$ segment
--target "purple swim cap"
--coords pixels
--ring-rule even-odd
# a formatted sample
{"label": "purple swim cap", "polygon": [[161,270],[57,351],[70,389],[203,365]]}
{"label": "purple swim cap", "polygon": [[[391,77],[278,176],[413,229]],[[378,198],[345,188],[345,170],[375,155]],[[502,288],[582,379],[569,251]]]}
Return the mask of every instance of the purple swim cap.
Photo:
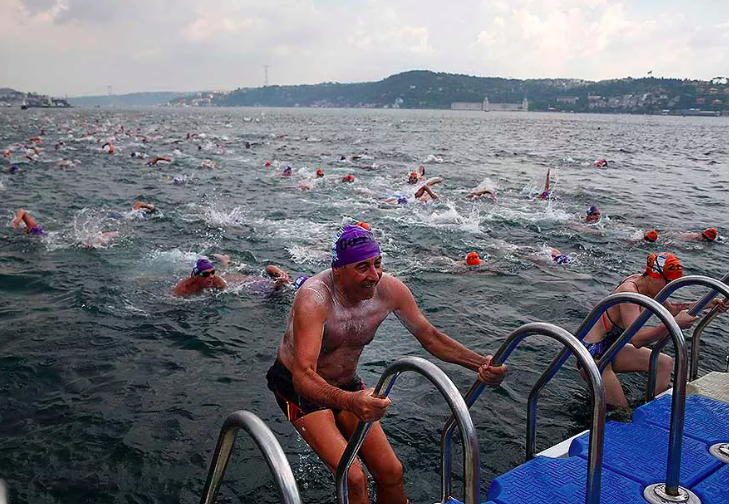
{"label": "purple swim cap", "polygon": [[592,214],[599,212],[598,208],[594,205],[592,205],[587,211],[586,213],[589,215]]}
{"label": "purple swim cap", "polygon": [[368,230],[356,225],[348,225],[343,227],[335,239],[332,249],[332,268],[340,268],[344,266],[369,259],[381,255],[381,251],[372,231]]}
{"label": "purple swim cap", "polygon": [[553,257],[553,261],[558,264],[567,264],[571,261],[570,257],[564,254],[560,254],[560,255]]}
{"label": "purple swim cap", "polygon": [[210,270],[214,269],[213,265],[211,264],[209,260],[205,258],[200,258],[202,259],[198,259],[192,273],[192,276],[195,276],[206,270]]}

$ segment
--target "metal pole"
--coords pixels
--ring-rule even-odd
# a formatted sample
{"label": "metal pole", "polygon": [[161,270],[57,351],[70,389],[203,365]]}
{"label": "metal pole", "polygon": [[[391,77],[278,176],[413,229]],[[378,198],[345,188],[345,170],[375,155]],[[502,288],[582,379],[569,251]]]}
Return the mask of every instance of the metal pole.
{"label": "metal pole", "polygon": [[221,430],[201,498],[200,504],[213,504],[216,500],[227,465],[230,459],[237,434],[240,428],[248,432],[262,452],[279,488],[283,504],[301,504],[301,500],[296,482],[287,459],[280,445],[271,431],[262,420],[252,413],[241,410],[232,413],[225,420]]}
{"label": "metal pole", "polygon": [[[634,324],[627,328],[615,344],[607,352],[611,352],[614,348],[621,349],[637,331],[643,323],[649,319],[654,308],[661,305],[648,297],[634,293],[614,293],[604,298],[594,307],[575,332],[575,336],[578,340],[582,341],[602,315],[612,306],[623,303],[634,303],[648,309],[639,316]],[[539,395],[543,389],[551,380],[572,354],[564,347],[539,378],[532,389],[528,398],[527,421],[527,449],[526,456],[527,460],[533,458],[536,452],[536,414]]]}
{"label": "metal pole", "polygon": [[714,308],[701,320],[694,331],[692,336],[689,375],[689,382],[698,379],[700,345],[700,341],[704,328],[714,320],[719,314],[718,308]]}
{"label": "metal pole", "polygon": [[[458,390],[445,373],[432,363],[424,359],[416,357],[406,357],[398,360],[387,368],[381,377],[375,389],[375,394],[387,396],[400,373],[407,371],[413,371],[426,377],[438,390],[444,397],[457,420],[463,443],[464,459],[464,489],[465,493],[464,504],[480,504],[480,469],[478,443],[476,431],[466,405]],[[347,485],[347,474],[372,423],[359,422],[339,462],[336,473],[337,504],[348,504]]]}
{"label": "metal pole", "polygon": [[[602,452],[605,416],[605,394],[601,376],[596,364],[585,347],[572,335],[565,330],[554,325],[545,323],[530,323],[522,326],[511,333],[495,354],[492,362],[496,365],[502,365],[518,345],[527,337],[533,335],[544,335],[556,340],[573,352],[585,370],[592,394],[592,417],[591,434],[588,455],[588,469],[586,487],[586,504],[599,504],[601,483]],[[441,494],[442,502],[446,502],[450,497],[451,489],[450,459],[452,438],[455,427],[455,422],[452,416],[445,424],[441,442]],[[467,406],[472,405],[484,389],[485,385],[477,381],[465,396]],[[527,415],[536,415],[534,410]]]}

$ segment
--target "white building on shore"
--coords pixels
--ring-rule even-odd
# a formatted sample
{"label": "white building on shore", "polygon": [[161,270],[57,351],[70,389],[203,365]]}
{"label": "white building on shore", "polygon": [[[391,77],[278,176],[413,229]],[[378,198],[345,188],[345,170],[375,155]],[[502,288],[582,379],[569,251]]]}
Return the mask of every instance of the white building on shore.
{"label": "white building on shore", "polygon": [[489,101],[488,97],[485,97],[483,102],[455,102],[451,103],[451,110],[477,110],[489,112],[490,111],[528,111],[529,105],[528,99],[525,97],[521,103],[493,103]]}

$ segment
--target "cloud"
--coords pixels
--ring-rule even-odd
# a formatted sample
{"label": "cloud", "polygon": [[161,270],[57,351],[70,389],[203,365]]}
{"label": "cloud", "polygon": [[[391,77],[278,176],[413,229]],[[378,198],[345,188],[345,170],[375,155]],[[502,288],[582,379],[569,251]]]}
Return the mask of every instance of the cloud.
{"label": "cloud", "polygon": [[630,2],[626,0],[454,0],[372,0],[352,2],[337,0],[138,0],[113,1],[87,0],[0,0],[0,84],[58,94],[103,93],[110,84],[116,91],[226,89],[263,84],[263,65],[268,65],[270,82],[278,84],[378,80],[396,72],[417,68],[490,76],[608,78],[643,75],[651,68],[656,76],[709,77],[723,73],[729,64],[725,49],[729,31],[729,2],[715,2],[701,9],[687,10],[682,0]]}

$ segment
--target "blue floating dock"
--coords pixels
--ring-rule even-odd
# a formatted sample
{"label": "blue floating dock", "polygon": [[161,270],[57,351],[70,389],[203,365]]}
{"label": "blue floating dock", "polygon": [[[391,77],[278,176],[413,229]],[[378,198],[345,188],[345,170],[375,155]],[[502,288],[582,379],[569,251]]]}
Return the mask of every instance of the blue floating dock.
{"label": "blue floating dock", "polygon": [[[622,423],[612,421],[605,424],[605,438],[603,456],[603,467],[623,475],[645,486],[665,481],[666,473],[669,431],[652,424]],[[680,485],[690,488],[723,465],[709,453],[709,447],[706,443],[684,436],[683,443],[680,479]],[[568,454],[587,459],[589,439],[589,433],[574,439]]]}
{"label": "blue floating dock", "polygon": [[702,504],[726,504],[729,500],[729,465],[726,465],[701,482],[692,489],[701,500]]}
{"label": "blue floating dock", "polygon": [[[580,504],[585,503],[587,466],[586,460],[578,457],[560,458],[536,457],[530,461],[495,479],[492,483],[487,497],[498,504]],[[642,488],[640,484],[613,472],[602,469],[602,480],[601,504],[647,504],[642,496]]]}
{"label": "blue floating dock", "polygon": [[[684,435],[704,442],[710,445],[722,442],[729,442],[729,404],[698,395],[693,395],[686,398],[686,404],[684,420]],[[672,396],[667,394],[636,409],[633,416],[633,423],[653,424],[668,430],[670,424],[671,402]]]}

